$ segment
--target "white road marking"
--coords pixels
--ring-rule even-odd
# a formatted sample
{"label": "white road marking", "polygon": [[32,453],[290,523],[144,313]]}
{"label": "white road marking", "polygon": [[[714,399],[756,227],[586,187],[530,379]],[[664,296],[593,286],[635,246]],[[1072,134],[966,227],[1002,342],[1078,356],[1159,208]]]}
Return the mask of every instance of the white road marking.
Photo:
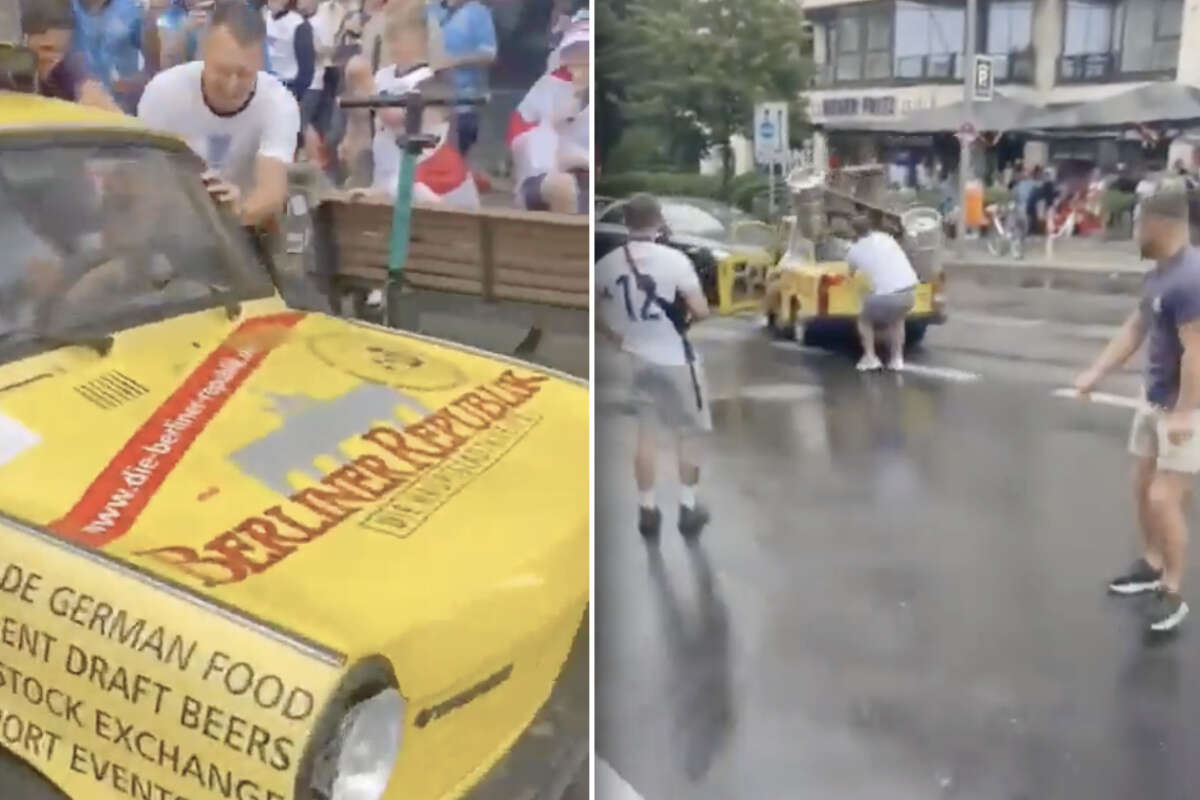
{"label": "white road marking", "polygon": [[820,387],[807,384],[763,384],[746,386],[740,390],[740,397],[755,400],[792,402],[819,398],[822,392]]}
{"label": "white road marking", "polygon": [[689,332],[688,338],[694,343],[715,342],[746,341],[754,339],[758,334],[756,330],[743,328],[732,328],[724,326],[698,328]]}
{"label": "white road marking", "polygon": [[977,324],[991,325],[1000,327],[1029,328],[1042,326],[1046,324],[1046,320],[1015,317],[998,316],[976,312],[962,311],[957,311],[953,313],[953,320]]}
{"label": "white road marking", "polygon": [[602,758],[597,758],[595,769],[595,800],[646,800],[626,781]]}
{"label": "white road marking", "polygon": [[[1089,402],[1131,409],[1137,409],[1142,406],[1142,401],[1137,398],[1098,392],[1094,392],[1085,399]],[[1075,400],[1080,400],[1077,390],[1070,388],[1061,388],[1053,391],[1052,395],[1059,398]]]}
{"label": "white road marking", "polygon": [[832,354],[831,351],[822,348],[807,346],[784,340],[771,340],[770,346],[777,349],[792,352],[798,352],[806,355],[818,357],[827,357]]}
{"label": "white road marking", "polygon": [[940,367],[929,365],[906,362],[904,369],[904,374],[910,374],[961,383],[967,383],[979,381],[982,377],[977,373],[946,367]]}

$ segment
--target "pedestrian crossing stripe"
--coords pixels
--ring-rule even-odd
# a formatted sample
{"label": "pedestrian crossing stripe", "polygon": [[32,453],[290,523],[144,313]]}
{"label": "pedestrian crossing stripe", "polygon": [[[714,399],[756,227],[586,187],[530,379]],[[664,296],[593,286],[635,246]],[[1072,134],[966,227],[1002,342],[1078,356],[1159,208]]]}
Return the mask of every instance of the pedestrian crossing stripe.
{"label": "pedestrian crossing stripe", "polygon": [[1100,392],[1095,392],[1085,397],[1081,398],[1077,390],[1073,388],[1061,388],[1053,391],[1052,395],[1061,399],[1082,400],[1088,402],[1131,409],[1137,409],[1142,406],[1142,401],[1137,398]]}
{"label": "pedestrian crossing stripe", "polygon": [[909,374],[946,380],[961,383],[967,383],[979,381],[982,377],[977,373],[946,367],[940,367],[922,364],[906,363],[903,370],[904,374]]}

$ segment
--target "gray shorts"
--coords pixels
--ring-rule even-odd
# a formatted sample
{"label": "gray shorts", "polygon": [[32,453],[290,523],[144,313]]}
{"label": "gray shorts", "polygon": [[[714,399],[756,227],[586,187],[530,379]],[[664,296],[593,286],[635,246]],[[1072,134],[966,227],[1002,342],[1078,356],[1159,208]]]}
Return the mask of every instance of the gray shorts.
{"label": "gray shorts", "polygon": [[908,289],[886,294],[868,294],[863,301],[863,316],[870,322],[876,325],[890,325],[903,320],[915,305],[915,293],[913,289]]}
{"label": "gray shorts", "polygon": [[631,396],[640,424],[665,427],[679,434],[704,433],[712,430],[712,425],[709,393],[701,365],[662,365],[653,363],[634,355],[630,355]]}
{"label": "gray shorts", "polygon": [[1135,412],[1129,439],[1129,452],[1137,458],[1154,459],[1158,470],[1192,474],[1200,473],[1200,436],[1196,435],[1179,445],[1172,444],[1167,436],[1164,418],[1167,412],[1155,406],[1145,405]]}

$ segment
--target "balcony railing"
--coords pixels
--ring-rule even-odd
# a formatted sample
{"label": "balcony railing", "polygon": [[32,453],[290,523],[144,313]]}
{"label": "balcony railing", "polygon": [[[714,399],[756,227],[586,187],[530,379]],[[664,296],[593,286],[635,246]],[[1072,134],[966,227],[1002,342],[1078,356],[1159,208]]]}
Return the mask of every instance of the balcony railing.
{"label": "balcony railing", "polygon": [[895,62],[895,78],[899,80],[953,80],[962,76],[958,72],[959,57],[955,52],[944,54],[932,54],[898,57]]}
{"label": "balcony railing", "polygon": [[1032,84],[1035,76],[1035,57],[1032,51],[1027,50],[1021,52],[999,53],[987,54],[992,58],[995,69],[995,79],[997,83],[1024,84]]}
{"label": "balcony railing", "polygon": [[1120,62],[1120,52],[1106,52],[1065,55],[1058,57],[1058,82],[1065,83],[1103,82],[1111,80],[1117,75]]}

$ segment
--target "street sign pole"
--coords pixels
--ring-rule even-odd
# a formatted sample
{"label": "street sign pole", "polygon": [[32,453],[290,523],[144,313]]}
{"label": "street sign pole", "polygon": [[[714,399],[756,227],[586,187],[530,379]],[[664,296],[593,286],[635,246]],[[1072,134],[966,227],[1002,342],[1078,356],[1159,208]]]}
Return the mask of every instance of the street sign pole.
{"label": "street sign pole", "polygon": [[761,166],[766,166],[769,172],[768,181],[769,188],[768,207],[769,214],[773,217],[777,206],[775,195],[775,171],[777,166],[786,163],[789,139],[788,126],[788,104],[784,102],[764,102],[756,105],[754,113],[755,161]]}
{"label": "street sign pole", "polygon": [[[967,0],[966,21],[966,59],[963,67],[964,81],[964,122],[974,127],[974,98],[977,10],[977,0]],[[956,243],[956,251],[960,257],[965,253],[966,218],[966,199],[971,142],[969,136],[960,136],[959,193],[959,208]]]}

